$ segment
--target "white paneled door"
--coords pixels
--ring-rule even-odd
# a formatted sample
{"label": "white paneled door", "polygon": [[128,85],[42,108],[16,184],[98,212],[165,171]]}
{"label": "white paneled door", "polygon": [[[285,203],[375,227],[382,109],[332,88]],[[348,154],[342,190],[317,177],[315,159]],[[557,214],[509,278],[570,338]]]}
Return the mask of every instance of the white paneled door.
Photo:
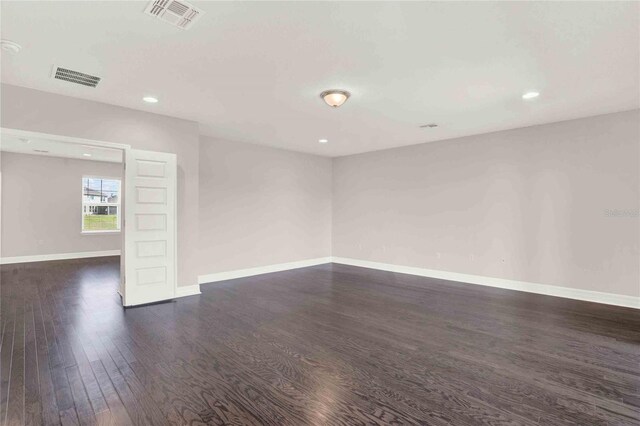
{"label": "white paneled door", "polygon": [[123,258],[125,275],[123,298],[124,307],[156,302],[173,298],[175,294],[177,276],[176,257],[176,199],[177,181],[176,158],[174,154],[128,149],[126,153],[125,166],[124,215],[125,219],[124,252]]}

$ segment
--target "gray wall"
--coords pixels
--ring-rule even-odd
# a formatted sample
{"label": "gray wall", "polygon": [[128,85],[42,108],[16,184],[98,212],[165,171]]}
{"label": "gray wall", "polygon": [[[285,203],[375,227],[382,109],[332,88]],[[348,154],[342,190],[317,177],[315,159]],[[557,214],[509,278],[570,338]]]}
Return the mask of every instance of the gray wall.
{"label": "gray wall", "polygon": [[[53,134],[129,144],[135,148],[177,153],[178,162],[178,264],[180,285],[191,285],[197,283],[197,275],[294,261],[330,255],[331,221],[331,159],[263,147],[204,139],[201,144],[197,124],[193,122],[70,97],[2,84],[2,126],[6,127]],[[11,250],[3,240],[3,257],[5,249]],[[201,204],[199,198],[201,193],[205,199]],[[59,246],[53,253],[61,253]],[[200,145],[205,149],[200,156]]]}
{"label": "gray wall", "polygon": [[1,109],[1,127],[128,144],[134,148],[173,153],[177,154],[178,173],[178,282],[181,286],[197,284],[198,224],[198,125],[194,122],[101,103],[44,92],[10,85],[2,84]]}
{"label": "gray wall", "polygon": [[637,210],[639,206],[640,112],[633,111],[339,158],[332,160],[269,148],[200,138],[197,124],[189,121],[2,84],[2,127],[131,144],[135,148],[177,153],[178,161],[178,262],[180,286],[196,284],[198,275],[333,255],[387,263],[631,295],[640,295],[639,217],[607,217],[606,210]]}
{"label": "gray wall", "polygon": [[122,178],[122,164],[20,154],[3,152],[1,156],[2,188],[1,219],[2,257],[25,256],[112,250],[121,250],[121,234],[81,234],[82,217],[81,180],[83,176],[100,176]]}
{"label": "gray wall", "polygon": [[[531,282],[636,296],[640,295],[639,217],[639,176],[640,111],[632,111],[369,153],[335,159],[333,166],[333,256]],[[631,210],[631,217],[610,217],[606,210]]]}
{"label": "gray wall", "polygon": [[201,136],[200,149],[200,209],[200,257],[199,274],[205,274],[331,256],[331,159],[261,146],[223,141]]}

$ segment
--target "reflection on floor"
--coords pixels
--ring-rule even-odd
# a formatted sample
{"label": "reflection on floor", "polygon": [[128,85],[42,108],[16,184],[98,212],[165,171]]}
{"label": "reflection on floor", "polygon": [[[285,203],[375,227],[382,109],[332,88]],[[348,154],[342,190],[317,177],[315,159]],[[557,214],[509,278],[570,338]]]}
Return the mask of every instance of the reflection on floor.
{"label": "reflection on floor", "polygon": [[180,299],[172,303],[123,310],[117,293],[118,257],[1,266],[2,325],[0,420],[10,424],[271,424],[278,425],[333,424],[619,424],[638,425],[640,420],[640,311],[357,268],[340,265],[325,265],[206,285],[202,295]]}

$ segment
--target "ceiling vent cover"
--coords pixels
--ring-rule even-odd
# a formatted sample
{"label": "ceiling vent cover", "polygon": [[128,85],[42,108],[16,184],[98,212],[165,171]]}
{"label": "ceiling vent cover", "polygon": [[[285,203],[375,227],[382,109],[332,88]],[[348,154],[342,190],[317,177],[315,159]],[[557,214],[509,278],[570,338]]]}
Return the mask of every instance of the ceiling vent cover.
{"label": "ceiling vent cover", "polygon": [[53,78],[94,88],[97,86],[101,79],[100,77],[95,76],[80,72],[61,67],[55,66],[53,68]]}
{"label": "ceiling vent cover", "polygon": [[189,29],[199,17],[203,15],[203,11],[184,1],[170,0],[152,0],[146,9],[145,13],[155,17],[181,29]]}

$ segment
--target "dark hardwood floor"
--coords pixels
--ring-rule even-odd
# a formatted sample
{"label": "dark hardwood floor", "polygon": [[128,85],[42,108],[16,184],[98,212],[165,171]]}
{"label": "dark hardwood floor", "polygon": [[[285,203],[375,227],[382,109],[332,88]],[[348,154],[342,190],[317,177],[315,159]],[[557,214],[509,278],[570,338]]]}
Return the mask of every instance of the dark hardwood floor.
{"label": "dark hardwood floor", "polygon": [[117,292],[118,257],[1,266],[0,423],[7,425],[38,424],[199,424],[308,425],[407,424],[640,425],[640,311],[338,265],[325,265],[206,285],[201,296],[183,298],[171,303],[122,310]]}

